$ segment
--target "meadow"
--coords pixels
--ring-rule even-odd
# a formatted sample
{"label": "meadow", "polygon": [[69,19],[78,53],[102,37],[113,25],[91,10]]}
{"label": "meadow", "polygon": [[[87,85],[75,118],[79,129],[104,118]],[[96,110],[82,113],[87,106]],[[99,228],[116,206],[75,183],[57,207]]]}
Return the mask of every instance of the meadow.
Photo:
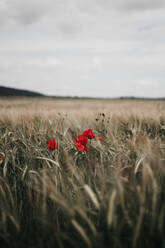
{"label": "meadow", "polygon": [[[0,247],[25,248],[50,248],[54,247],[63,248],[140,248],[165,247],[165,101],[139,100],[87,100],[75,99],[57,100],[49,98],[0,98]],[[95,138],[89,139],[87,144],[89,151],[78,150],[73,140],[88,129],[92,130]],[[48,140],[56,140],[59,148],[49,151]]]}

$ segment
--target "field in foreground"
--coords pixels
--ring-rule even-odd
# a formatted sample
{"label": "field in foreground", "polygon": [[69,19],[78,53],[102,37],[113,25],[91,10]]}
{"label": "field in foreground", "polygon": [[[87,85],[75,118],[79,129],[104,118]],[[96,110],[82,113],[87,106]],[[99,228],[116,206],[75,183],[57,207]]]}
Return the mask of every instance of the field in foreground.
{"label": "field in foreground", "polygon": [[[0,98],[0,217],[0,247],[25,248],[44,248],[48,247],[71,248],[107,248],[125,248],[165,247],[165,102],[159,101],[102,100],[98,101],[90,100],[71,100],[31,99],[27,98],[6,100]],[[74,139],[85,130],[91,128],[96,138],[88,141],[89,152],[76,150]],[[48,150],[48,140],[54,139],[58,142],[58,149],[52,151]],[[97,140],[99,136],[103,136],[103,140]]]}

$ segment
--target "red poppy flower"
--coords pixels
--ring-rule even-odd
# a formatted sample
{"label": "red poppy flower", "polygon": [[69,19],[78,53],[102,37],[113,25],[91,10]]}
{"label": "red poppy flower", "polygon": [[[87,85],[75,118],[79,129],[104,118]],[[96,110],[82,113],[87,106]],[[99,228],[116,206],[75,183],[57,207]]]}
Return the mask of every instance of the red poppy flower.
{"label": "red poppy flower", "polygon": [[[76,146],[78,150],[83,150],[87,152],[88,152],[88,147],[84,144],[81,143],[80,140],[81,139],[83,139],[82,137],[80,139],[79,137],[80,136],[83,136],[81,135],[78,136],[78,139],[79,139],[78,141],[75,137],[74,141]],[[87,142],[84,138],[83,143],[84,142],[86,142],[87,144]]]}
{"label": "red poppy flower", "polygon": [[83,135],[78,135],[78,139],[79,143],[83,144],[81,145],[86,145],[88,140],[88,137],[87,137]]}
{"label": "red poppy flower", "polygon": [[56,143],[56,140],[48,140],[48,145],[49,149],[47,150],[53,150],[58,149],[58,143]]}
{"label": "red poppy flower", "polygon": [[89,130],[85,130],[83,133],[83,135],[90,139],[96,138],[95,137],[91,129],[87,129]]}
{"label": "red poppy flower", "polygon": [[84,146],[84,151],[88,152],[89,150],[87,146]]}
{"label": "red poppy flower", "polygon": [[99,140],[103,140],[103,138],[104,137],[100,136],[96,138]]}

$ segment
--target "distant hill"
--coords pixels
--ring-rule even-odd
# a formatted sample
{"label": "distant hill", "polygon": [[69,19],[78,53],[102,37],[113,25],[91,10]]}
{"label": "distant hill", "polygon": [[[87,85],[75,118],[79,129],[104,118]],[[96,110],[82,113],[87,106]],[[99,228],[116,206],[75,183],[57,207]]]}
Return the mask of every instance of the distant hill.
{"label": "distant hill", "polygon": [[68,96],[48,95],[50,96],[46,95],[40,93],[27,90],[19,89],[8,87],[0,86],[0,97],[21,97],[19,96],[26,97],[45,97],[54,99],[59,100],[57,99],[66,100],[70,99],[73,100],[94,100],[119,100],[117,99],[124,100],[165,100],[165,97],[159,98],[147,98],[130,96],[120,97],[109,98],[105,97],[92,97]]}
{"label": "distant hill", "polygon": [[0,86],[0,97],[3,96],[24,96],[35,97],[44,96],[44,95],[39,93],[27,90],[17,89],[8,87]]}

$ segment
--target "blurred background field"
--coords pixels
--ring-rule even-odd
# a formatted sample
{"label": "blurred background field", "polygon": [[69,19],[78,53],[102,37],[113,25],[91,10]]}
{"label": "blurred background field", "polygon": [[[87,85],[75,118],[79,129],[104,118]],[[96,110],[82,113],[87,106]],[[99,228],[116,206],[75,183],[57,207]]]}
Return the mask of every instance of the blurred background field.
{"label": "blurred background field", "polygon": [[[0,182],[0,241],[1,247],[78,247],[91,247],[95,248],[106,247],[165,247],[165,131],[165,101],[151,100],[136,100],[122,99],[110,100],[74,99],[30,98],[8,98],[2,97],[0,101]],[[85,130],[91,128],[96,138],[89,141],[89,152],[78,151],[74,143],[74,139]],[[48,151],[48,141],[53,139],[59,143],[59,149],[52,151]],[[103,135],[103,140],[95,139]]]}
{"label": "blurred background field", "polygon": [[88,116],[88,114],[96,115],[100,112],[104,112],[112,116],[119,116],[125,118],[132,116],[140,118],[146,117],[156,119],[158,120],[165,115],[165,101],[153,100],[140,100],[136,99],[132,100],[128,99],[113,99],[115,100],[105,99],[98,100],[92,99],[66,99],[68,98],[60,99],[54,99],[50,97],[33,98],[25,97],[20,98],[12,97],[4,97],[0,98],[1,118],[8,117],[13,118],[13,116],[18,117],[23,116],[40,115],[44,117],[55,117],[56,114],[60,112],[60,114],[64,113],[68,113],[72,115]]}

